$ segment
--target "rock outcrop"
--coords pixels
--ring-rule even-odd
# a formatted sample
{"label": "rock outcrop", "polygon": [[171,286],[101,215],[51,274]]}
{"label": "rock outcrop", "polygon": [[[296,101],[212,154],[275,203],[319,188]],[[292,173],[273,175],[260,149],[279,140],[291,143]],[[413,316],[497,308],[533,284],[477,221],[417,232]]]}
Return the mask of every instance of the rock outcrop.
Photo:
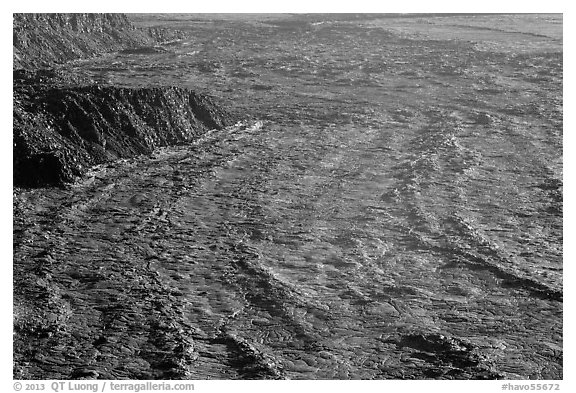
{"label": "rock outcrop", "polygon": [[231,116],[216,106],[211,98],[186,89],[173,87],[129,88],[93,84],[83,85],[59,85],[49,77],[45,81],[35,73],[16,72],[15,77],[15,89],[13,114],[14,160],[14,184],[20,186],[56,185],[71,181],[91,166],[120,158],[152,153],[156,147],[188,143],[206,130],[225,127],[233,122]]}
{"label": "rock outcrop", "polygon": [[224,127],[232,122],[231,116],[216,106],[211,98],[182,88],[162,87],[134,89],[99,85],[90,80],[58,71],[57,65],[72,60],[100,55],[108,52],[127,51],[145,52],[150,48],[155,49],[159,43],[182,38],[182,32],[156,28],[136,29],[124,14],[14,14],[14,92],[13,117],[14,185],[19,186],[32,186],[59,185],[71,181],[93,165],[116,159],[150,153],[157,147],[189,142],[207,129]]}
{"label": "rock outcrop", "polygon": [[182,32],[155,28],[141,29],[135,28],[124,14],[14,14],[13,21],[13,69],[25,68],[29,69],[44,68],[71,60],[91,57],[128,48],[134,48],[150,46],[160,42],[168,41],[184,37]]}

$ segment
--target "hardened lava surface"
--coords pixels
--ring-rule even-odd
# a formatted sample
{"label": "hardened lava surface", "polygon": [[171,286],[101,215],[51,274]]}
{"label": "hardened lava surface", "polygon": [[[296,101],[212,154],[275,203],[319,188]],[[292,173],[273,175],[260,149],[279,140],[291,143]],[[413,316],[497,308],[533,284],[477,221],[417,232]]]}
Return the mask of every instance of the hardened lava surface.
{"label": "hardened lava surface", "polygon": [[151,155],[107,162],[91,169],[81,180],[62,188],[16,189],[14,195],[14,377],[24,379],[102,378],[107,379],[563,379],[563,314],[562,19],[561,15],[395,16],[369,15],[130,15],[135,26],[179,29],[188,37],[157,50],[120,52],[64,65],[59,69],[101,85],[124,89],[176,86],[212,95],[234,117],[245,121],[199,132],[184,146],[155,148]]}

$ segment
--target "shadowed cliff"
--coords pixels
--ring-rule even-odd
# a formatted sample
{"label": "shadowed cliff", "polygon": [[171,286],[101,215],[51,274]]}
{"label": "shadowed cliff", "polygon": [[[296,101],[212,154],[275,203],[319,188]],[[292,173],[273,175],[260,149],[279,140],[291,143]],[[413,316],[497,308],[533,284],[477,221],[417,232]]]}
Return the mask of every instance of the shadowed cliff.
{"label": "shadowed cliff", "polygon": [[71,181],[93,165],[117,159],[152,153],[156,147],[180,144],[193,141],[198,135],[209,129],[220,128],[233,123],[231,116],[216,106],[211,98],[186,89],[173,87],[130,88],[96,85],[60,86],[28,79],[24,73],[16,73],[15,78],[16,89],[14,97],[13,123],[14,151],[14,185],[29,186],[56,185]]}
{"label": "shadowed cliff", "polygon": [[136,29],[124,14],[14,14],[13,39],[14,58],[13,113],[14,185],[32,187],[63,184],[84,173],[90,166],[116,159],[151,153],[157,147],[190,142],[202,132],[214,128],[221,128],[233,122],[230,115],[218,108],[210,98],[185,89],[170,87],[161,87],[133,89],[99,85],[90,80],[52,68],[67,61],[96,56],[111,52],[152,50],[160,42],[181,38],[182,32],[156,28]]}

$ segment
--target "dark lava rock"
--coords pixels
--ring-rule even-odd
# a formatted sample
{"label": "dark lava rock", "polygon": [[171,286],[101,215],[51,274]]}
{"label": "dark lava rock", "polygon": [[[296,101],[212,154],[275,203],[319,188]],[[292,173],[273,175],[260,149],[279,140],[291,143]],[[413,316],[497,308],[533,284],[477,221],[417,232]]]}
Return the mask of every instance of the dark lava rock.
{"label": "dark lava rock", "polygon": [[95,85],[90,79],[50,68],[56,64],[76,59],[91,57],[109,52],[126,50],[130,53],[148,53],[165,50],[156,46],[157,43],[179,40],[184,36],[182,32],[158,28],[136,29],[124,14],[13,14],[13,36],[14,62],[13,119],[14,185],[21,186],[59,185],[71,181],[93,165],[119,158],[151,153],[156,147],[188,142],[207,129],[220,128],[231,123],[230,116],[215,106],[211,99],[184,89],[167,87],[146,89],[130,89]]}
{"label": "dark lava rock", "polygon": [[479,113],[475,116],[474,120],[474,124],[481,125],[488,125],[492,124],[493,120],[493,119],[489,114],[485,113]]}
{"label": "dark lava rock", "polygon": [[87,368],[77,368],[71,373],[70,378],[73,379],[94,379],[98,378],[99,374],[97,371]]}
{"label": "dark lava rock", "polygon": [[121,51],[121,53],[126,54],[139,54],[143,55],[150,54],[163,53],[168,51],[164,48],[156,46],[143,46],[141,47],[130,49],[125,49]]}
{"label": "dark lava rock", "polygon": [[497,379],[502,377],[499,374],[493,371],[490,362],[482,356],[475,346],[471,343],[455,338],[436,333],[415,333],[403,336],[397,343],[398,347],[408,351],[410,358],[424,360],[427,367],[423,370],[424,375],[430,378],[457,379]]}
{"label": "dark lava rock", "polygon": [[75,177],[81,175],[90,166],[116,159],[151,153],[158,147],[190,142],[206,130],[222,128],[233,123],[232,117],[216,105],[210,97],[181,88],[171,87],[133,88],[93,85],[76,86],[72,84],[61,86],[51,82],[55,75],[40,75],[36,73],[18,72],[15,79],[13,118],[14,140],[14,184],[21,186],[57,185],[72,181]]}
{"label": "dark lava rock", "polygon": [[136,29],[125,14],[13,14],[13,68],[43,68],[75,59],[86,58],[102,54],[130,48],[153,45],[159,42],[182,38],[182,32],[171,32],[164,29]]}

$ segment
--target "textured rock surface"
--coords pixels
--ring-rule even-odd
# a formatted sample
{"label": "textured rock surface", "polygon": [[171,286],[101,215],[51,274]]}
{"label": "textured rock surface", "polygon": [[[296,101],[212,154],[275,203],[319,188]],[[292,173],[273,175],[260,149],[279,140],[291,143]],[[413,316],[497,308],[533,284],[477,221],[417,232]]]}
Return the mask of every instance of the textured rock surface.
{"label": "textured rock surface", "polygon": [[[214,152],[195,161],[190,159],[187,152],[195,147],[182,147],[180,153],[165,155],[160,151],[155,158],[138,158],[96,169],[86,179],[66,189],[32,189],[14,193],[15,230],[14,275],[14,377],[18,379],[52,378],[57,379],[152,379],[215,378],[225,375],[231,378],[278,378],[282,376],[274,363],[244,338],[226,329],[234,313],[222,318],[216,313],[203,324],[191,323],[191,318],[201,317],[190,305],[211,298],[205,292],[193,297],[172,283],[173,279],[186,283],[185,273],[195,282],[219,273],[224,268],[210,265],[199,267],[188,254],[195,249],[193,227],[176,227],[172,220],[177,220],[178,206],[171,206],[181,197],[187,195],[192,184],[210,175],[214,168],[232,157],[207,134],[198,152],[203,152],[207,146],[215,146]],[[186,268],[178,273],[165,264],[167,253],[178,254],[178,265]],[[174,167],[185,168],[181,176],[172,171]],[[172,237],[172,246],[163,241]],[[228,129],[214,133],[227,134]],[[191,163],[184,167],[182,161]]]}
{"label": "textured rock surface", "polygon": [[183,37],[182,33],[157,28],[147,29],[136,29],[124,14],[13,14],[13,68],[32,68],[45,67],[75,59],[91,57],[97,55],[129,48],[153,45],[158,42],[174,40]]}
{"label": "textured rock surface", "polygon": [[[33,186],[60,185],[73,180],[96,164],[153,152],[157,147],[190,142],[209,129],[219,129],[231,123],[232,117],[216,106],[210,97],[177,87],[130,88],[96,84],[90,79],[57,68],[58,63],[114,51],[144,54],[163,50],[155,44],[181,38],[183,33],[157,28],[135,29],[123,14],[15,14],[14,19],[14,61],[13,120],[14,182],[16,186]],[[52,377],[72,379],[109,378],[184,378],[194,354],[192,343],[184,332],[193,329],[182,318],[182,301],[162,283],[151,269],[146,250],[135,244],[135,248],[144,252],[143,259],[122,258],[114,264],[121,275],[128,274],[131,285],[121,279],[101,285],[101,272],[68,264],[71,260],[49,247],[29,258],[16,251],[14,258],[14,377],[28,379]],[[38,222],[32,213],[23,211],[20,189],[15,191],[15,241],[17,245]],[[57,226],[69,227],[69,220],[59,220],[64,205],[50,208],[57,215],[51,219],[49,232]],[[136,195],[129,199],[131,206],[139,206],[147,201]],[[70,268],[62,282],[55,270],[66,266]],[[82,212],[87,206],[73,203],[73,211]],[[96,299],[95,309],[85,304]],[[98,190],[95,199],[105,196]],[[38,190],[40,196],[50,190]],[[33,243],[42,244],[43,240],[35,239]],[[125,271],[127,261],[133,266]]]}
{"label": "textured rock surface", "polygon": [[231,122],[230,116],[216,106],[210,98],[184,89],[172,87],[138,88],[124,88],[97,85],[63,86],[48,82],[42,83],[42,77],[27,78],[28,73],[17,73],[14,103],[14,181],[16,185],[33,186],[66,182],[83,173],[89,166],[119,158],[151,153],[156,147],[189,142],[205,130],[222,127]]}
{"label": "textured rock surface", "polygon": [[150,153],[158,146],[188,142],[205,129],[222,127],[230,121],[230,117],[214,106],[210,98],[182,89],[167,87],[144,89],[129,89],[95,85],[91,79],[53,68],[59,63],[116,51],[133,51],[144,53],[162,50],[155,44],[182,38],[183,32],[152,27],[140,29],[133,26],[124,14],[14,14],[13,36],[14,98],[13,114],[14,184],[25,186],[56,185],[71,181],[92,165],[118,158]]}
{"label": "textured rock surface", "polygon": [[[171,16],[159,24],[195,32],[182,42],[124,48],[116,53],[59,66],[57,71],[27,72],[20,78],[14,109],[23,113],[18,121],[30,123],[40,159],[47,176],[71,160],[45,152],[85,151],[88,158],[112,156],[125,139],[102,131],[107,123],[124,126],[124,112],[131,122],[138,116],[139,94],[154,85],[189,87],[228,102],[226,109],[261,120],[207,132],[188,145],[159,149],[151,155],[119,160],[90,169],[82,179],[67,187],[14,190],[14,378],[44,378],[339,379],[563,379],[562,196],[562,16],[543,15],[380,18],[339,21],[327,16],[275,16],[277,22],[258,16]],[[66,134],[47,132],[35,134],[34,124],[53,127],[66,113],[72,107],[80,120],[69,119],[84,150]],[[100,109],[100,95],[126,109],[109,116]],[[49,90],[61,99],[54,103],[44,95]],[[47,146],[60,141],[70,149]]]}

